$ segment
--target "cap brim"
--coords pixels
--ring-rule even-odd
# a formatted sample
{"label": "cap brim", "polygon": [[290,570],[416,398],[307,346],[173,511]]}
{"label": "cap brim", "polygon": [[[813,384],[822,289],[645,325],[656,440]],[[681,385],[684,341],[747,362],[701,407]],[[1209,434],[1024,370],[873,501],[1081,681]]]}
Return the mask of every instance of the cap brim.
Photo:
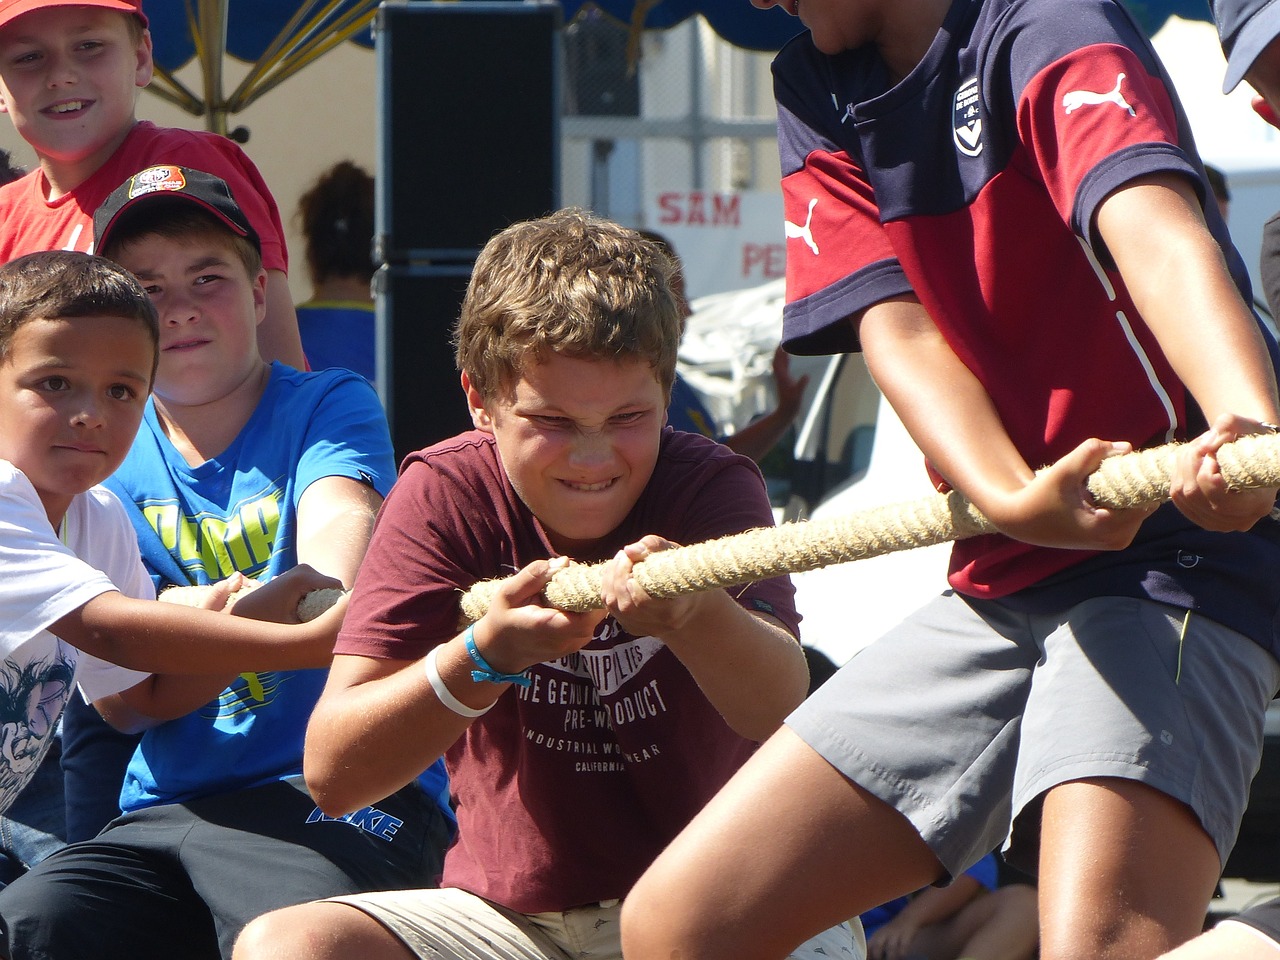
{"label": "cap brim", "polygon": [[117,11],[137,16],[142,22],[144,27],[148,25],[148,21],[139,4],[132,3],[127,0],[18,0],[8,5],[0,4],[0,28],[21,16],[34,11],[59,6],[71,6],[92,7]]}
{"label": "cap brim", "polygon": [[204,199],[189,193],[159,191],[133,197],[120,206],[101,229],[95,231],[94,251],[104,250],[110,245],[113,234],[118,227],[127,222],[142,204],[164,202],[175,204],[190,204],[208,213],[235,235],[246,238],[260,251],[262,246],[256,232],[249,230],[234,221],[224,212]]}
{"label": "cap brim", "polygon": [[1280,3],[1271,3],[1250,18],[1236,36],[1228,61],[1222,91],[1227,94],[1233,91],[1263,51],[1280,33]]}

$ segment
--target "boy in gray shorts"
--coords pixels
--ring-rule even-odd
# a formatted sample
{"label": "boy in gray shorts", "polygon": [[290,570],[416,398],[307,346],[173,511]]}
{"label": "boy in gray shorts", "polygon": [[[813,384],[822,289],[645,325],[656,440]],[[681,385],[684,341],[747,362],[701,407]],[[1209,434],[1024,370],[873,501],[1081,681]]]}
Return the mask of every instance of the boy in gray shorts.
{"label": "boy in gray shorts", "polygon": [[[623,912],[627,960],[777,958],[822,924],[959,873],[1007,836],[1013,865],[1039,872],[1042,959],[1145,960],[1198,933],[1223,863],[1231,848],[1259,756],[1264,708],[1279,682],[1275,613],[1280,605],[1280,525],[1268,518],[1277,490],[1228,491],[1216,460],[1220,446],[1240,436],[1274,431],[1280,406],[1270,341],[1249,309],[1247,272],[1230,242],[1170,80],[1142,32],[1115,0],[776,0],[808,27],[774,61],[785,216],[804,236],[789,241],[784,340],[793,353],[863,350],[869,370],[928,459],[935,483],[962,491],[1001,531],[955,544],[946,594],[863,651],[798,709],[637,882]],[[1158,510],[1102,510],[1087,494],[1086,479],[1107,456],[1181,439],[1168,505]]]}

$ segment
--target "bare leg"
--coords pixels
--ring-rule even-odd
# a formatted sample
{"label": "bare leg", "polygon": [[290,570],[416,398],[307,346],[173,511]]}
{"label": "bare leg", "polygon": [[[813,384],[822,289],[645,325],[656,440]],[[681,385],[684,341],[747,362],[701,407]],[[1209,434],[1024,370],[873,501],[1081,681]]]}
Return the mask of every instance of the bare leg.
{"label": "bare leg", "polygon": [[651,866],[624,902],[622,929],[626,960],[668,960],[677,957],[706,960],[779,960],[809,937],[882,902],[935,881],[942,872],[938,862],[905,817],[847,780],[786,727],[771,737]]}
{"label": "bare leg", "polygon": [[1143,784],[1122,779],[1102,778],[1065,783],[1049,791],[1044,801],[1040,861],[1041,957],[1045,960],[1085,957],[1095,960],[1148,960],[1199,934],[1221,868],[1215,847],[1187,806]]}
{"label": "bare leg", "polygon": [[345,960],[352,958],[363,960],[414,960],[414,954],[395,936],[369,915],[347,904],[316,902],[277,910],[257,918],[242,931],[234,950],[232,960]]}

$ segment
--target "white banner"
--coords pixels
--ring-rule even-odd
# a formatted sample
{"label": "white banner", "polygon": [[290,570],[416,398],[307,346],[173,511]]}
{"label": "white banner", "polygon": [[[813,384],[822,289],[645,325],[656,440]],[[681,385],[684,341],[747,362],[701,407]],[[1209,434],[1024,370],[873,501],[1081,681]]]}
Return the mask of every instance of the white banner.
{"label": "white banner", "polygon": [[668,239],[683,262],[688,298],[692,299],[709,294],[753,287],[784,276],[786,248],[782,225],[784,214],[780,191],[757,191],[726,193],[675,190],[654,192],[646,200],[645,223]]}

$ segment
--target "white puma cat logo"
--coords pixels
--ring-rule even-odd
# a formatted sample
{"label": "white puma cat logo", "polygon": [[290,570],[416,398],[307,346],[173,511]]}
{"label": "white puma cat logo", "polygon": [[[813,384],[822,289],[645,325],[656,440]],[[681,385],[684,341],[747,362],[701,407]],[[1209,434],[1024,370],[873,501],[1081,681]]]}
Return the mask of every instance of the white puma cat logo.
{"label": "white puma cat logo", "polygon": [[811,229],[813,214],[818,199],[814,198],[809,201],[807,218],[803,225],[798,225],[790,221],[784,221],[785,236],[789,239],[798,238],[803,240],[815,256],[819,255],[819,249],[813,237]]}
{"label": "white puma cat logo", "polygon": [[1127,74],[1122,72],[1117,74],[1115,86],[1113,90],[1102,93],[1085,90],[1070,91],[1063,96],[1062,102],[1066,115],[1081,107],[1105,103],[1111,103],[1128,112],[1130,116],[1136,116],[1136,111],[1125,99],[1121,92],[1121,85]]}

